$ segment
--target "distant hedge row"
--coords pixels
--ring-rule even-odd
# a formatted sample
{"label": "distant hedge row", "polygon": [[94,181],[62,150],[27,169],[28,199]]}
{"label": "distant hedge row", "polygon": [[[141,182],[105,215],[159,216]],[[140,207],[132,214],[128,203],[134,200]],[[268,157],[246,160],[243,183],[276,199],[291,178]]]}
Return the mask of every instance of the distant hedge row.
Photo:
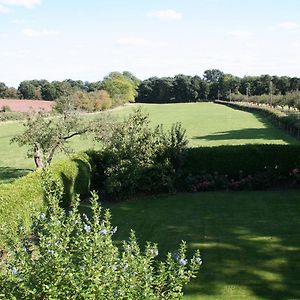
{"label": "distant hedge row", "polygon": [[[29,227],[31,223],[31,212],[43,210],[44,205],[43,200],[42,180],[40,171],[36,171],[15,181],[12,183],[0,185],[0,251],[4,248],[6,238],[12,238],[17,231],[21,219],[23,221],[25,226]],[[88,194],[90,185],[91,168],[88,162],[88,158],[86,154],[79,154],[75,156],[52,164],[51,170],[55,178],[61,182],[64,188],[63,205],[66,206],[70,204],[76,192],[82,195]]]}
{"label": "distant hedge row", "polygon": [[277,126],[287,131],[291,135],[300,140],[300,117],[299,113],[287,113],[278,109],[268,106],[261,106],[257,104],[250,103],[244,102],[230,102],[226,101],[216,100],[215,103],[225,105],[232,108],[241,110],[253,113],[258,113],[266,117],[273,123]]}

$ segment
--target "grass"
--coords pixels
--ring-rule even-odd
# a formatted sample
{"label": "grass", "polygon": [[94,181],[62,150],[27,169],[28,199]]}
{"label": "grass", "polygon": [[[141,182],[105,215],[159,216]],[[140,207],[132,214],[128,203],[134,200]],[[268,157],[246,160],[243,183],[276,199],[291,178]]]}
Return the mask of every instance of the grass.
{"label": "grass", "polygon": [[[152,124],[163,124],[169,127],[175,122],[181,122],[187,133],[189,140],[189,146],[193,147],[204,146],[234,145],[247,144],[295,144],[299,142],[280,129],[274,126],[258,115],[233,109],[212,103],[184,103],[180,104],[153,104],[141,105],[145,112],[149,113]],[[129,107],[127,109],[115,112],[115,115],[122,117],[134,109]]]}
{"label": "grass", "polygon": [[[187,133],[190,142],[189,146],[193,147],[198,146],[213,146],[229,144],[265,143],[288,144],[300,143],[281,130],[273,126],[257,115],[232,109],[228,107],[211,103],[185,103],[183,104],[156,104],[141,105],[145,112],[149,113],[153,125],[163,124],[168,128],[175,122],[181,122]],[[10,144],[10,139],[17,134],[22,132],[23,128],[22,123],[18,122],[0,123],[0,182],[7,182],[35,168],[32,159],[26,158],[26,148],[21,148],[14,144]],[[70,143],[75,151],[85,150],[89,148],[97,147],[91,138],[83,139],[76,137]],[[128,106],[123,109],[118,109],[112,112],[112,115],[118,118],[123,118],[131,112],[139,104]],[[83,116],[86,118],[95,118],[95,114]]]}
{"label": "grass", "polygon": [[[299,191],[282,192],[216,192],[196,194],[182,194],[171,196],[150,197],[122,203],[104,205],[110,208],[112,215],[112,224],[118,226],[117,240],[127,239],[130,228],[135,230],[140,243],[145,245],[145,241],[158,242],[161,256],[165,255],[167,251],[175,251],[181,240],[186,240],[190,251],[199,248],[203,257],[204,263],[197,279],[188,286],[185,293],[184,300],[199,299],[215,300],[244,299],[300,299],[300,202]],[[87,205],[83,210],[88,210]]]}

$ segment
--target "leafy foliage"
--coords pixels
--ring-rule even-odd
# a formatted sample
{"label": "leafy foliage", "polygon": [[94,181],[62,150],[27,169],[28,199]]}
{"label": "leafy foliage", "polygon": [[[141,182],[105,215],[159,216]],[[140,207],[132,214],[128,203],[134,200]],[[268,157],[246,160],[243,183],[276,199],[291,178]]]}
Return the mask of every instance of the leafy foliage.
{"label": "leafy foliage", "polygon": [[70,152],[70,148],[68,146],[68,140],[74,136],[83,134],[90,130],[90,124],[84,122],[75,112],[67,111],[62,115],[52,117],[46,113],[40,112],[28,115],[26,122],[24,123],[25,131],[12,139],[11,142],[16,142],[20,146],[25,145],[29,147],[28,152],[28,157],[34,157],[37,168],[43,166],[45,160],[46,164],[50,164],[56,151]]}
{"label": "leafy foliage", "polygon": [[104,78],[101,87],[108,92],[112,99],[114,105],[118,105],[123,104],[129,102],[134,102],[137,95],[137,88],[138,82],[132,74],[128,72],[121,73],[117,72],[113,72]]}
{"label": "leafy foliage", "polygon": [[91,112],[103,110],[110,108],[112,105],[112,100],[108,92],[104,90],[100,90],[98,91],[88,92],[78,91],[71,95],[59,97],[56,101],[55,110],[62,113],[71,109],[84,111]]}
{"label": "leafy foliage", "polygon": [[95,187],[102,192],[113,197],[126,197],[138,193],[168,192],[174,190],[174,183],[176,176],[176,171],[180,163],[180,156],[187,143],[186,135],[180,124],[174,124],[169,132],[164,132],[163,127],[159,126],[153,129],[150,125],[149,116],[144,114],[139,108],[123,122],[115,124],[110,135],[101,136],[97,139],[102,142],[104,146],[103,151],[94,157],[95,173]]}
{"label": "leafy foliage", "polygon": [[139,246],[132,231],[128,241],[124,241],[120,251],[115,245],[112,239],[117,229],[111,225],[109,211],[102,212],[102,208],[98,205],[96,193],[92,195],[91,203],[92,207],[92,215],[91,219],[84,215],[83,219],[78,211],[78,198],[71,211],[67,212],[59,207],[59,202],[62,195],[62,189],[44,172],[44,191],[47,204],[47,212],[36,217],[29,238],[23,228],[19,227],[20,242],[16,248],[8,253],[5,264],[1,267],[0,280],[0,298],[8,300],[13,299],[143,299],[180,299],[183,293],[183,286],[188,283],[191,278],[195,277],[202,262],[198,251],[189,262],[186,256],[186,245],[183,241],[175,257],[169,253],[165,261],[157,261],[158,250],[155,244],[148,243],[144,251]]}

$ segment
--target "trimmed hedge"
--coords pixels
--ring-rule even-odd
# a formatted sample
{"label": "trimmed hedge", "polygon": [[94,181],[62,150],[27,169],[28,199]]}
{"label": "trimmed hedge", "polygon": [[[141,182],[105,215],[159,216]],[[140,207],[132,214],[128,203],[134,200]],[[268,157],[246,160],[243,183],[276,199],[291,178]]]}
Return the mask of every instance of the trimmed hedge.
{"label": "trimmed hedge", "polygon": [[[0,251],[5,248],[5,242],[7,238],[13,238],[19,226],[20,220],[22,220],[27,228],[29,228],[31,221],[31,216],[34,211],[40,211],[44,209],[41,171],[38,170],[11,183],[0,185]],[[58,179],[62,184],[64,189],[63,202],[63,206],[67,206],[70,205],[76,193],[83,195],[88,195],[90,188],[91,168],[89,163],[87,154],[78,154],[60,161],[54,162],[50,169],[56,179]]]}
{"label": "trimmed hedge", "polygon": [[[170,174],[173,187],[173,191],[191,191],[191,187],[197,180],[201,180],[206,177],[212,177],[222,180],[222,178],[228,182],[232,180],[240,180],[248,176],[253,176],[255,182],[252,189],[263,189],[278,184],[292,184],[293,180],[291,176],[292,170],[299,169],[300,163],[300,146],[296,145],[274,145],[270,144],[262,145],[249,144],[247,145],[208,147],[190,148],[183,150],[179,165],[174,169],[174,173]],[[98,190],[107,201],[104,182],[106,179],[105,170],[110,163],[109,158],[102,152],[89,151],[88,153],[92,167],[92,187]],[[141,186],[140,193],[151,194],[156,194],[157,190],[145,188]],[[120,200],[122,195],[116,196]],[[151,178],[151,171],[148,177]]]}
{"label": "trimmed hedge", "polygon": [[254,175],[268,169],[276,170],[276,173],[288,176],[292,169],[300,166],[300,146],[294,145],[274,145],[270,144],[264,145],[251,145],[244,145],[230,146],[230,145],[214,147],[208,147],[190,148],[185,151],[184,157],[183,170],[184,174],[199,175],[203,173],[213,173],[215,172],[237,178],[242,170],[245,175]]}

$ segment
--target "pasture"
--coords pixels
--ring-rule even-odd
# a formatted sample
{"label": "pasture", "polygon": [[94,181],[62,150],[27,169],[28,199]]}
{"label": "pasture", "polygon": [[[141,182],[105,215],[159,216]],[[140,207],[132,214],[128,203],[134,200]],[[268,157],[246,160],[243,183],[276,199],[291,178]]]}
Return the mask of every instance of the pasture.
{"label": "pasture", "polygon": [[[211,103],[185,103],[181,104],[145,104],[141,105],[137,104],[126,106],[122,109],[117,109],[110,112],[113,117],[119,118],[123,118],[137,107],[142,106],[143,110],[149,114],[153,125],[163,124],[167,129],[175,122],[181,122],[183,127],[186,129],[190,147],[247,144],[297,144],[299,142],[257,115],[232,109],[225,106]],[[10,138],[23,131],[21,122],[7,122],[5,123],[0,123],[0,182],[10,181],[14,178],[27,172],[34,168],[34,164],[32,159],[26,158],[26,149],[18,147],[16,144],[10,144]],[[91,140],[91,138],[85,138],[76,137],[69,143],[75,151],[85,150],[91,148],[100,147]],[[95,118],[97,114],[85,115],[82,118]]]}

